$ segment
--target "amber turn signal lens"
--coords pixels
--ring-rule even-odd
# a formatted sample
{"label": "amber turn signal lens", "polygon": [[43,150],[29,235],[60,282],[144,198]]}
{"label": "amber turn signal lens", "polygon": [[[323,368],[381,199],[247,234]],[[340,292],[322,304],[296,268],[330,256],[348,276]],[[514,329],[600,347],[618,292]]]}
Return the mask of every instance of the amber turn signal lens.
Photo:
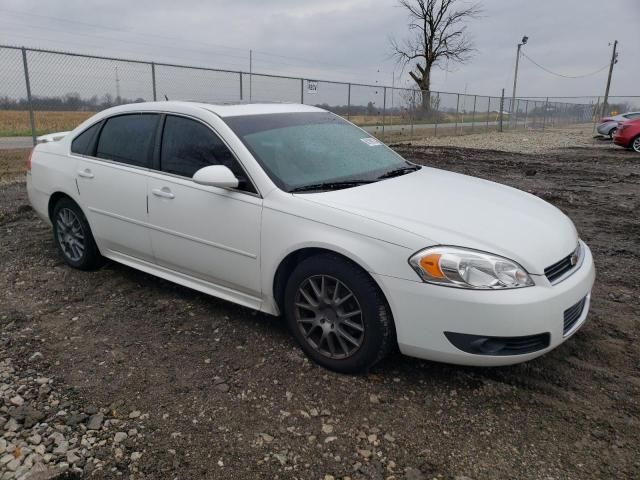
{"label": "amber turn signal lens", "polygon": [[420,265],[424,271],[434,278],[444,278],[445,276],[441,270],[439,265],[439,261],[441,257],[441,254],[434,254],[436,253],[425,256],[420,259]]}

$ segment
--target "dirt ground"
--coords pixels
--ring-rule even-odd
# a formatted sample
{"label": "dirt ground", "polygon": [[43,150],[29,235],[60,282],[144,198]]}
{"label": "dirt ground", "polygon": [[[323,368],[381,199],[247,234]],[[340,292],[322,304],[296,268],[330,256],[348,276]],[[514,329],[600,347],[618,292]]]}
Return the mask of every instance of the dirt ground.
{"label": "dirt ground", "polygon": [[29,373],[34,351],[43,354],[37,369],[56,381],[61,391],[80,409],[90,405],[104,409],[110,418],[123,419],[142,412],[137,443],[121,442],[126,456],[135,449],[141,453],[135,466],[115,457],[109,442],[104,447],[105,468],[94,471],[92,478],[202,479],[206,478],[389,479],[640,479],[640,214],[640,156],[604,144],[531,154],[432,146],[397,146],[399,153],[416,162],[498,181],[537,194],[569,214],[595,255],[597,274],[590,317],[579,333],[552,353],[523,365],[490,369],[450,366],[394,355],[365,376],[348,376],[331,373],[307,362],[287,333],[284,322],[198,293],[111,262],[96,272],[80,272],[66,267],[54,249],[51,232],[29,209],[23,182],[0,185],[0,354]]}

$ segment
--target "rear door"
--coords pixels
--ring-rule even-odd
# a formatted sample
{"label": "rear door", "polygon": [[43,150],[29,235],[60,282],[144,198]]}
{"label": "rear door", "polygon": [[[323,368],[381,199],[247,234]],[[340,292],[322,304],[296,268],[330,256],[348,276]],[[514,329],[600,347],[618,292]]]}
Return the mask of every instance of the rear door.
{"label": "rear door", "polygon": [[[210,126],[192,118],[167,114],[162,136],[159,142],[158,171],[149,173],[148,191],[149,207],[149,223],[155,257],[159,265],[197,278],[214,285],[217,295],[257,308],[260,302],[260,281],[259,260],[262,201],[248,177],[230,150]],[[203,166],[222,164],[228,166],[241,181],[238,189],[229,189],[198,185],[192,181],[193,174]]]}
{"label": "rear door", "polygon": [[146,227],[147,215],[146,184],[159,117],[156,113],[134,113],[111,117],[101,122],[94,138],[89,147],[85,147],[85,154],[75,152],[78,158],[77,181],[80,196],[94,236],[102,252],[107,255],[114,253],[147,261],[153,261],[150,236]]}

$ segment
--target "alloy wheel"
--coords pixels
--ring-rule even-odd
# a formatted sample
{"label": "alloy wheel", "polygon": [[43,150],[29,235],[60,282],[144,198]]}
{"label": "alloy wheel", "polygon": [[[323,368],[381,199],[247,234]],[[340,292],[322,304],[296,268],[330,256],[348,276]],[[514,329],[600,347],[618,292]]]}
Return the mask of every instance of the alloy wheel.
{"label": "alloy wheel", "polygon": [[65,256],[70,260],[74,262],[80,261],[84,255],[85,247],[85,235],[80,221],[77,215],[69,208],[62,208],[58,213],[56,220],[56,231],[59,244]]}
{"label": "alloy wheel", "polygon": [[306,342],[315,350],[324,356],[334,359],[343,359],[351,356],[357,352],[363,343],[365,335],[365,326],[361,307],[355,295],[343,282],[329,275],[314,275],[304,280],[300,285],[295,296],[295,320]]}
{"label": "alloy wheel", "polygon": [[632,148],[635,152],[640,153],[640,136],[639,136],[635,138],[632,144]]}

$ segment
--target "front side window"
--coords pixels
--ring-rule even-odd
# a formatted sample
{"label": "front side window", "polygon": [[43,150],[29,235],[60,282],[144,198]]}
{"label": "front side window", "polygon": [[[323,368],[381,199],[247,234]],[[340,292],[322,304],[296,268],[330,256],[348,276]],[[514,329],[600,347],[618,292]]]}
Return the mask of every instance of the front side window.
{"label": "front side window", "polygon": [[404,169],[417,169],[381,142],[337,116],[328,112],[264,114],[223,118],[244,143],[274,182],[285,191],[299,190],[316,185],[320,186],[335,182],[367,183],[379,180],[387,174]]}
{"label": "front side window", "polygon": [[156,128],[158,114],[129,114],[108,118],[100,134],[96,151],[97,157],[136,166],[149,167],[151,155],[151,148]]}
{"label": "front side window", "polygon": [[77,136],[72,140],[71,151],[73,153],[84,155],[93,155],[93,151],[90,151],[93,147],[94,142],[93,141],[96,134],[100,125],[100,122],[92,126],[85,130]]}
{"label": "front side window", "polygon": [[165,122],[162,138],[160,159],[161,171],[190,178],[201,168],[212,165],[223,165],[228,167],[240,181],[240,189],[244,190],[253,191],[242,169],[231,152],[218,136],[208,127],[200,122],[183,117],[168,115]]}

